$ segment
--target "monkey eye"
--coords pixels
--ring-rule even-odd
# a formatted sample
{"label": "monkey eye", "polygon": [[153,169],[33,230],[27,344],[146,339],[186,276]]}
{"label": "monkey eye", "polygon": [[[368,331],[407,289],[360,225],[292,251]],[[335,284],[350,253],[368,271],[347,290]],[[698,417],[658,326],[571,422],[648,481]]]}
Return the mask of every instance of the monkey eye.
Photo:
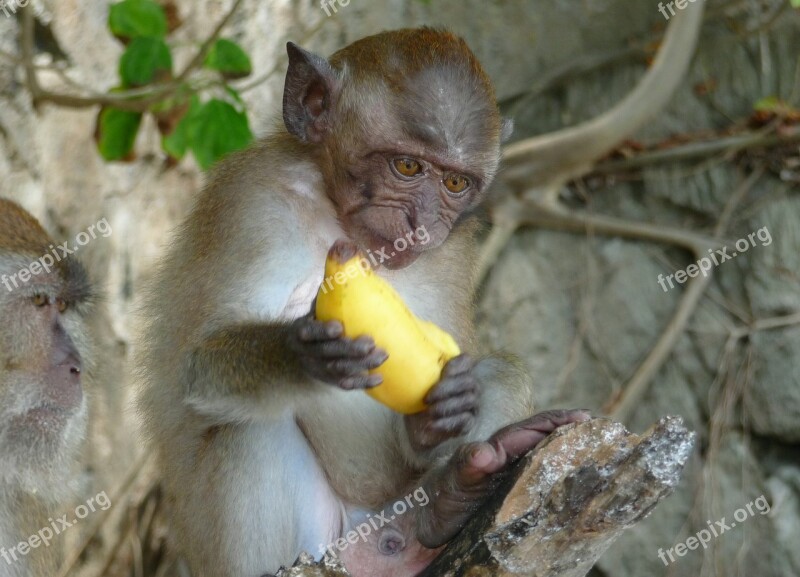
{"label": "monkey eye", "polygon": [[55,301],[57,308],[57,310],[61,313],[65,312],[68,307],[68,303],[64,300],[59,298]]}
{"label": "monkey eye", "polygon": [[48,304],[48,299],[46,295],[42,294],[36,294],[33,298],[33,304],[38,307],[42,307]]}
{"label": "monkey eye", "polygon": [[466,177],[456,174],[451,174],[446,177],[443,182],[448,191],[453,195],[457,196],[463,194],[471,185],[471,181]]}
{"label": "monkey eye", "polygon": [[422,173],[422,167],[419,162],[411,158],[397,158],[392,161],[392,166],[399,175],[408,178],[414,177]]}

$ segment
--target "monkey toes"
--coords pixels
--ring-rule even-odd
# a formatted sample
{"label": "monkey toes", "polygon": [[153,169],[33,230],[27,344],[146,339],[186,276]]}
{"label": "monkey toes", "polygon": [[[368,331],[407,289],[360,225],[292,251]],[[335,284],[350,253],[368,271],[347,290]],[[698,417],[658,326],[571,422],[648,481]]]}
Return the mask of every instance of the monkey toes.
{"label": "monkey toes", "polygon": [[470,443],[460,447],[447,464],[432,472],[427,481],[428,494],[437,496],[429,506],[419,511],[417,534],[420,543],[430,548],[438,547],[446,543],[456,535],[471,516],[490,494],[496,476],[505,473],[512,464],[539,444],[549,434],[559,427],[575,422],[582,422],[592,418],[587,410],[555,410],[541,413],[497,431],[491,438],[484,442]]}

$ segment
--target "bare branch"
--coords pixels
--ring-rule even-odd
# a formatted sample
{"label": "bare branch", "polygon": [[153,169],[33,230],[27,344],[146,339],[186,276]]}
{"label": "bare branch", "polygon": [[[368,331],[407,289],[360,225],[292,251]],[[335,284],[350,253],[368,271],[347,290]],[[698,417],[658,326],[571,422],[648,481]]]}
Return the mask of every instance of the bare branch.
{"label": "bare branch", "polygon": [[638,154],[630,158],[618,160],[610,160],[599,163],[592,169],[592,173],[606,174],[639,168],[662,163],[676,162],[708,157],[717,154],[731,154],[742,150],[756,148],[767,148],[792,144],[800,142],[800,127],[787,127],[780,132],[768,131],[760,131],[699,142],[693,142],[675,147]]}
{"label": "bare branch", "polygon": [[590,230],[595,234],[642,240],[678,246],[696,253],[704,252],[709,248],[721,248],[725,241],[682,229],[639,221],[632,221],[621,218],[567,210],[559,203],[549,203],[527,199],[523,202],[517,200],[516,213],[521,224],[551,229],[583,232]]}
{"label": "bare branch", "polygon": [[521,180],[538,187],[559,186],[591,169],[592,165],[666,106],[687,71],[693,55],[703,18],[704,2],[697,2],[690,5],[673,17],[666,34],[665,40],[651,68],[628,96],[606,113],[581,125],[511,144],[505,150],[505,169],[502,175],[508,180]]}
{"label": "bare branch", "polygon": [[236,0],[226,16],[219,22],[211,36],[207,39],[183,71],[173,81],[143,89],[135,89],[114,93],[102,94],[94,93],[88,96],[82,96],[48,91],[41,86],[34,61],[34,18],[32,9],[28,7],[22,8],[21,30],[22,64],[25,70],[27,88],[35,105],[42,102],[47,102],[61,106],[78,109],[99,106],[111,106],[118,109],[136,112],[144,112],[151,106],[174,94],[184,83],[193,70],[201,64],[224,27],[244,0]]}
{"label": "bare branch", "polygon": [[641,401],[647,391],[652,380],[668,358],[679,338],[683,333],[712,278],[711,272],[706,276],[700,276],[690,279],[678,305],[672,317],[660,336],[655,345],[622,390],[618,400],[605,410],[612,418],[624,421],[628,420]]}
{"label": "bare branch", "polygon": [[209,51],[217,40],[224,28],[241,5],[243,0],[236,0],[231,8],[225,16],[218,24],[212,33],[203,44],[193,58],[176,79],[176,83],[180,83],[186,79],[193,70],[201,65]]}

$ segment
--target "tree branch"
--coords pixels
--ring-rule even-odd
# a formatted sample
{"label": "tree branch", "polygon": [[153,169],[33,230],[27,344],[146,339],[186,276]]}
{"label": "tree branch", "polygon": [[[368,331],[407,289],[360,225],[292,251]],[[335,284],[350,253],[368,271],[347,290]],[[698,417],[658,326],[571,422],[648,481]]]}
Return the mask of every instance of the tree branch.
{"label": "tree branch", "polygon": [[657,164],[683,161],[707,157],[722,153],[729,154],[752,148],[767,148],[792,144],[800,142],[800,127],[787,127],[780,132],[764,131],[759,131],[697,142],[693,142],[670,148],[641,153],[626,159],[617,159],[600,162],[592,169],[592,173],[605,174],[640,168]]}
{"label": "tree branch", "polygon": [[213,45],[219,37],[222,31],[244,0],[236,0],[228,12],[218,24],[212,33],[203,44],[193,58],[175,80],[179,84],[185,80],[193,70],[202,64],[206,56]]}
{"label": "tree branch", "polygon": [[595,162],[664,108],[683,79],[691,61],[703,18],[704,2],[697,2],[678,13],[671,21],[662,46],[652,66],[632,92],[609,111],[583,124],[553,133],[527,139],[507,146],[504,151],[505,161],[504,178],[513,181],[521,180],[536,187],[559,187],[568,181],[589,171]]}
{"label": "tree branch", "polygon": [[173,81],[143,89],[135,89],[113,93],[81,96],[49,91],[41,86],[34,61],[34,20],[33,11],[29,6],[21,9],[21,48],[22,54],[21,63],[25,70],[26,84],[35,106],[43,101],[61,106],[78,109],[99,106],[111,106],[118,109],[136,112],[145,112],[151,106],[174,94],[184,83],[193,70],[201,65],[213,43],[217,40],[222,30],[244,0],[236,0],[228,12],[181,73]]}
{"label": "tree branch", "polygon": [[[630,433],[622,425],[603,419],[562,427],[548,437],[537,449],[522,460],[465,528],[419,577],[583,577],[607,549],[623,532],[643,519],[676,487],[693,447],[694,434],[687,431],[679,417],[665,417],[641,436]],[[294,568],[282,570],[277,577],[348,577],[346,570],[336,562],[315,562],[303,555]]]}

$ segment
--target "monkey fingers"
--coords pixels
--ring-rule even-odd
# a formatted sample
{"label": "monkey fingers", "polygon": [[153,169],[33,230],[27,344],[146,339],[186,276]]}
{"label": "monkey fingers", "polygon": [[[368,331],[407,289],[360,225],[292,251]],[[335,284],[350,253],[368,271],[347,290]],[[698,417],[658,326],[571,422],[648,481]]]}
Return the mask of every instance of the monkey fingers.
{"label": "monkey fingers", "polygon": [[297,354],[306,372],[314,378],[347,390],[370,388],[379,385],[382,381],[382,376],[375,374],[369,376],[368,371],[377,368],[387,360],[388,354],[376,346],[374,340],[368,336],[363,336],[353,339],[343,336],[343,327],[338,321],[322,322],[316,320],[310,314],[295,321],[295,336],[292,342],[292,348]]}
{"label": "monkey fingers", "polygon": [[561,426],[590,419],[589,411],[577,410],[573,411],[550,411],[539,414],[499,430],[486,442],[470,443],[459,448],[447,464],[434,470],[428,476],[425,483],[428,494],[435,496],[429,506],[419,510],[417,521],[417,537],[424,546],[434,548],[445,544],[457,534],[475,511],[491,493],[497,476],[506,472],[510,465],[541,442],[548,434]]}
{"label": "monkey fingers", "polygon": [[303,317],[298,320],[297,334],[300,341],[306,343],[319,342],[323,342],[341,337],[344,332],[343,325],[337,321],[322,322],[315,319],[311,313]]}
{"label": "monkey fingers", "polygon": [[315,357],[334,361],[341,359],[358,359],[364,357],[372,356],[385,362],[387,354],[383,350],[378,348],[372,338],[368,336],[361,336],[355,339],[345,337],[339,337],[324,341],[308,342],[304,348],[306,354]]}
{"label": "monkey fingers", "polygon": [[464,435],[470,431],[474,425],[479,408],[479,400],[477,382],[472,373],[474,362],[468,355],[461,355],[449,361],[442,373],[442,379],[427,395],[425,401],[428,406],[424,411],[406,417],[406,424],[412,446],[416,450],[427,450],[433,448],[450,439]]}

